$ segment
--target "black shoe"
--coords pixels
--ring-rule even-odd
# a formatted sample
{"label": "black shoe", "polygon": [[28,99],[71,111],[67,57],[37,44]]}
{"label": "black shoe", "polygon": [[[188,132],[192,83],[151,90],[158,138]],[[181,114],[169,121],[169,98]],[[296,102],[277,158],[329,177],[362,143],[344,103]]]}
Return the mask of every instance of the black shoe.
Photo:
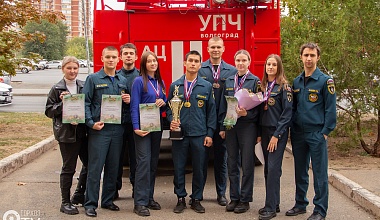
{"label": "black shoe", "polygon": [[192,199],[191,210],[192,208],[195,212],[200,213],[205,213],[205,208],[201,205],[200,201],[196,199]]}
{"label": "black shoe", "polygon": [[184,209],[188,208],[186,206],[185,198],[183,197],[179,198],[178,197],[178,201],[176,206],[173,210],[174,213],[181,213],[185,210]]}
{"label": "black shoe", "polygon": [[259,220],[269,220],[275,217],[276,217],[276,212],[265,211],[263,212],[259,215]]}
{"label": "black shoe", "polygon": [[[259,209],[258,214],[261,214],[266,211],[264,206],[263,208]],[[278,204],[276,207],[276,213],[279,213],[280,212],[280,208]]]}
{"label": "black shoe", "polygon": [[134,211],[133,209],[134,213],[135,213],[140,216],[150,216],[150,213],[148,208],[144,206],[136,205],[134,207]]}
{"label": "black shoe", "polygon": [[229,212],[230,212],[234,211],[235,207],[239,204],[239,201],[237,200],[231,200],[230,202],[226,207],[226,211]]}
{"label": "black shoe", "polygon": [[159,203],[153,200],[150,200],[148,204],[148,208],[152,210],[161,210],[161,207]]}
{"label": "black shoe", "polygon": [[117,200],[119,197],[119,193],[117,189],[113,197],[113,200]]}
{"label": "black shoe", "polygon": [[94,208],[90,208],[85,210],[85,214],[90,217],[97,217],[97,214]]}
{"label": "black shoe", "polygon": [[111,205],[102,205],[101,208],[107,209],[113,211],[120,211],[120,208],[116,205],[113,203],[109,204]]}
{"label": "black shoe", "polygon": [[306,213],[306,210],[304,209],[302,209],[294,207],[286,212],[286,216],[297,216],[297,215]]}
{"label": "black shoe", "polygon": [[325,219],[321,214],[317,212],[313,212],[313,214],[306,220],[325,220]]}
{"label": "black shoe", "polygon": [[227,200],[225,196],[226,195],[221,195],[220,197],[218,194],[217,199],[217,201],[220,206],[226,206],[227,204]]}
{"label": "black shoe", "polygon": [[60,211],[66,214],[72,215],[79,214],[79,212],[77,208],[70,203],[62,203],[60,209]]}
{"label": "black shoe", "polygon": [[234,209],[234,213],[244,213],[249,210],[250,207],[249,202],[239,202],[239,203]]}
{"label": "black shoe", "polygon": [[71,203],[75,205],[83,204],[82,205],[83,207],[85,200],[85,195],[80,193],[74,193],[71,199]]}

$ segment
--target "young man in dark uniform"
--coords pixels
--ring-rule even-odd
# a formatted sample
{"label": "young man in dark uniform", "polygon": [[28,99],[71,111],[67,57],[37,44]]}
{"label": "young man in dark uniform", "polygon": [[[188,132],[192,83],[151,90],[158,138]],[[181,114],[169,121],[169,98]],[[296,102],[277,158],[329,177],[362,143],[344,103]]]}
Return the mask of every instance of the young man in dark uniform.
{"label": "young man in dark uniform", "polygon": [[207,169],[207,150],[212,144],[212,139],[216,126],[216,115],[215,102],[211,84],[197,75],[201,64],[201,54],[197,51],[190,51],[185,58],[184,65],[186,68],[186,73],[182,77],[171,84],[168,100],[170,101],[173,97],[173,92],[178,91],[178,97],[184,102],[180,114],[180,121],[173,120],[172,111],[168,107],[167,114],[168,120],[171,121],[170,129],[174,130],[181,126],[184,136],[183,140],[173,140],[172,145],[172,149],[174,168],[174,191],[178,198],[178,202],[173,211],[176,213],[182,213],[186,207],[185,197],[187,196],[185,185],[186,162],[189,151],[191,152],[192,158],[193,177],[192,182],[191,207],[198,213],[205,213],[205,208],[199,203],[203,198],[203,192],[205,184],[205,169]]}
{"label": "young man in dark uniform", "polygon": [[90,128],[88,132],[88,172],[85,208],[85,215],[92,217],[98,216],[95,210],[98,206],[100,182],[102,171],[104,167],[103,187],[102,192],[101,207],[107,209],[114,211],[119,211],[119,207],[112,202],[116,191],[116,183],[120,156],[122,145],[124,127],[120,124],[108,124],[100,121],[101,115],[102,95],[120,95],[124,103],[129,104],[129,97],[125,94],[127,81],[123,76],[116,74],[116,66],[119,60],[118,50],[112,46],[104,47],[101,59],[105,66],[99,71],[88,76],[85,82],[83,92],[85,95],[85,111],[86,125]]}
{"label": "young man in dark uniform", "polygon": [[[125,154],[125,150],[128,149],[129,169],[130,173],[129,174],[130,183],[132,184],[132,197],[134,197],[134,187],[135,179],[136,163],[135,148],[135,144],[133,136],[133,128],[131,118],[130,108],[130,104],[127,104],[123,111],[123,120],[124,130],[123,139],[124,137],[122,151],[120,155],[119,168],[118,172],[117,185],[117,190],[114,197],[116,200],[119,196],[118,190],[122,189],[122,180],[124,160]],[[122,45],[120,49],[120,58],[123,63],[123,67],[116,73],[121,75],[127,79],[127,88],[126,95],[130,96],[131,92],[132,84],[134,80],[139,74],[139,70],[135,68],[135,62],[137,59],[137,50],[135,45],[131,43],[127,43]]]}
{"label": "young man in dark uniform", "polygon": [[310,203],[306,197],[309,183],[309,177],[308,172],[310,160],[311,159],[314,182],[314,187],[315,195],[313,201],[315,206],[313,213],[307,220],[324,220],[327,214],[328,202],[328,175],[327,171],[328,167],[327,137],[334,129],[336,125],[336,96],[333,78],[321,72],[317,65],[320,58],[320,49],[315,43],[308,43],[301,46],[300,57],[304,65],[304,72],[294,79],[293,84],[293,93],[294,97],[293,106],[293,113],[291,129],[291,139],[294,158],[296,187],[296,202],[294,207],[286,212],[286,216],[297,216],[295,215],[306,213],[306,206]]}
{"label": "young man in dark uniform", "polygon": [[[220,96],[223,91],[224,87],[225,80],[229,77],[237,73],[236,68],[222,60],[222,56],[225,49],[223,40],[219,37],[214,37],[209,40],[207,49],[210,55],[210,59],[202,63],[201,67],[199,71],[199,76],[208,81],[213,85],[213,90],[215,97],[216,105],[216,109],[217,115],[219,114]],[[227,202],[225,195],[227,183],[227,150],[224,139],[220,138],[219,131],[220,125],[221,124],[217,123],[217,127],[213,137],[213,147],[209,150],[213,149],[214,157],[214,171],[215,181],[217,196],[217,200],[218,204],[222,206],[226,206]],[[207,168],[205,171],[205,182],[207,178]]]}

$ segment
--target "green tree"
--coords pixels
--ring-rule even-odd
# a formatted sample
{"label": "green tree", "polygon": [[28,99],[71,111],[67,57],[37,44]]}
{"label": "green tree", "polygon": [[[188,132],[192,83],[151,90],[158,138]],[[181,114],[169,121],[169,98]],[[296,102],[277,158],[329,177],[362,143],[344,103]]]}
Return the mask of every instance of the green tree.
{"label": "green tree", "polygon": [[43,19],[53,22],[63,17],[63,15],[50,11],[41,12],[33,5],[31,0],[25,0],[21,1],[17,0],[10,0],[4,1],[0,0],[0,5],[1,10],[0,17],[0,76],[3,70],[7,72],[12,75],[15,75],[15,63],[11,61],[15,57],[15,53],[22,48],[24,42],[29,40],[36,36],[41,35],[38,33],[31,34],[22,32],[23,27],[25,26],[28,21],[32,21],[39,22]]}
{"label": "green tree", "polygon": [[345,121],[338,121],[338,126],[343,126],[349,122],[354,123],[355,131],[351,133],[352,139],[358,141],[366,152],[373,155],[380,156],[380,133],[378,132],[376,143],[367,144],[363,138],[363,132],[362,119],[365,114],[374,113],[377,117],[378,128],[380,128],[379,118],[380,104],[380,90],[378,85],[374,85],[373,79],[380,76],[379,66],[380,60],[380,34],[378,30],[380,26],[380,3],[375,1],[357,0],[349,0],[345,1],[335,0],[308,1],[300,0],[283,0],[284,5],[289,9],[289,15],[282,18],[282,54],[288,77],[292,79],[302,71],[302,64],[299,58],[299,46],[306,42],[316,42],[321,47],[322,53],[319,68],[334,77],[338,101],[337,108]]}
{"label": "green tree", "polygon": [[68,33],[68,29],[66,25],[64,25],[62,21],[57,21],[56,23],[52,23],[43,19],[41,23],[33,22],[28,22],[24,28],[24,32],[32,34],[35,33],[39,33],[39,35],[34,36],[32,39],[24,43],[23,53],[26,57],[30,52],[40,54],[44,58],[49,60],[58,59],[62,59],[64,56],[64,49],[66,45],[66,38]]}
{"label": "green tree", "polygon": [[[77,57],[78,59],[82,59],[87,60],[86,43],[86,41],[84,37],[76,37],[74,38],[73,38],[67,42],[66,51],[66,55],[71,55]],[[92,43],[93,42],[89,41],[89,52],[90,60],[92,60],[93,54],[92,47]]]}

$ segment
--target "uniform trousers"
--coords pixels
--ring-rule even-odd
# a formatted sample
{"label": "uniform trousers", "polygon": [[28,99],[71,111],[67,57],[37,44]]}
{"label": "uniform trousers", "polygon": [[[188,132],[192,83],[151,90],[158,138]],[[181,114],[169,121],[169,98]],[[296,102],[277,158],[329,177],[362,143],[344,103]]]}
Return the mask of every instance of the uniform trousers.
{"label": "uniform trousers", "polygon": [[127,150],[128,151],[129,167],[129,172],[130,170],[129,176],[130,182],[134,187],[135,178],[136,166],[136,162],[135,143],[133,135],[134,135],[133,127],[132,123],[126,123],[124,126],[123,142],[122,151],[120,155],[119,163],[119,167],[117,181],[117,190],[120,190],[122,187],[122,181],[125,151]]}
{"label": "uniform trousers", "polygon": [[306,206],[310,203],[306,197],[309,184],[309,177],[308,173],[310,161],[311,158],[315,195],[313,200],[314,206],[314,212],[318,212],[324,217],[326,216],[328,207],[328,175],[327,171],[328,165],[328,159],[327,142],[320,131],[310,132],[300,132],[292,131],[291,134],[292,149],[294,157],[296,186],[296,202],[295,207],[302,209],[306,209]]}
{"label": "uniform trousers", "polygon": [[[228,174],[230,182],[230,199],[233,201],[249,202],[253,201],[253,189],[254,175],[255,159],[254,148],[257,138],[257,124],[250,122],[244,122],[238,121],[236,125],[231,129],[226,131],[226,137],[227,153],[228,157],[227,161],[228,169]],[[240,164],[242,172],[241,185],[240,184]]]}
{"label": "uniform trousers", "polygon": [[193,199],[202,200],[205,183],[205,175],[204,171],[207,164],[207,158],[206,154],[207,152],[207,148],[204,143],[205,136],[185,136],[183,140],[175,141],[172,142],[172,155],[174,166],[174,192],[178,198],[187,196],[185,185],[186,164],[189,151],[191,155],[192,167],[193,171],[192,182],[192,194],[189,196]]}
{"label": "uniform trousers", "polygon": [[134,191],[134,205],[147,206],[150,200],[153,200],[156,175],[159,156],[161,140],[162,136],[162,131],[158,131],[156,132],[151,132],[144,137],[142,137],[134,133],[135,144],[136,154],[135,153],[137,165],[136,163],[136,171]]}
{"label": "uniform trousers", "polygon": [[262,148],[264,156],[265,162],[264,168],[264,172],[266,191],[265,209],[272,212],[276,211],[276,206],[280,205],[280,178],[282,174],[282,165],[283,157],[288,138],[288,130],[284,132],[280,139],[278,139],[277,145],[277,149],[270,153],[267,148],[271,139],[273,135],[276,130],[276,127],[270,127],[262,126]]}
{"label": "uniform trousers", "polygon": [[[215,184],[217,195],[220,196],[225,195],[227,183],[227,150],[226,145],[224,139],[221,138],[219,134],[220,130],[219,127],[219,123],[213,137],[213,146],[210,148],[208,148],[210,152],[206,154],[208,158],[210,153],[213,153],[214,157],[214,170]],[[207,165],[205,168],[205,183],[207,179]]]}
{"label": "uniform trousers", "polygon": [[85,209],[93,208],[96,209],[98,205],[101,174],[104,167],[103,184],[101,202],[101,206],[108,206],[112,204],[114,195],[116,191],[116,185],[119,162],[123,139],[123,126],[114,124],[105,124],[102,130],[98,131],[93,129],[89,129],[88,138],[89,143],[88,147],[89,155],[88,172],[86,196]]}

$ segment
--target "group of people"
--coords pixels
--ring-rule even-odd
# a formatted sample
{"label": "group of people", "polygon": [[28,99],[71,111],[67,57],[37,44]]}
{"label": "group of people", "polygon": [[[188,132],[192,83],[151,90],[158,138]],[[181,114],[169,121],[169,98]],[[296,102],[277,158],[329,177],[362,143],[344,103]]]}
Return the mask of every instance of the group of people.
{"label": "group of people", "polygon": [[[137,51],[135,45],[128,43],[122,46],[119,53],[115,47],[109,46],[103,49],[102,55],[103,69],[88,76],[85,83],[77,79],[79,64],[75,57],[64,57],[62,68],[65,77],[51,88],[47,102],[45,114],[53,120],[54,133],[60,147],[63,163],[60,179],[62,202],[60,211],[69,214],[79,214],[78,209],[74,205],[83,203],[87,217],[96,217],[99,197],[101,174],[104,169],[101,207],[115,212],[121,209],[113,202],[118,196],[121,188],[124,150],[129,149],[130,181],[133,187],[134,211],[138,216],[150,216],[150,210],[160,210],[161,206],[154,198],[154,190],[162,131],[147,132],[141,129],[139,104],[153,103],[160,109],[160,113],[166,112],[172,131],[181,129],[184,137],[180,140],[172,140],[172,155],[174,167],[174,192],[178,200],[172,212],[181,213],[187,208],[185,180],[187,158],[191,155],[192,169],[192,188],[189,205],[196,213],[204,213],[205,209],[201,203],[207,176],[208,157],[212,150],[214,155],[214,168],[217,203],[229,212],[242,213],[248,211],[253,200],[255,154],[254,150],[256,143],[261,142],[265,162],[264,169],[266,196],[264,207],[259,210],[259,219],[273,219],[280,210],[280,181],[283,156],[289,133],[289,126],[294,159],[296,191],[294,207],[286,212],[286,216],[294,216],[305,213],[308,202],[306,195],[309,183],[308,171],[311,158],[314,182],[314,212],[307,220],[318,220],[326,218],[328,205],[327,154],[327,136],[335,128],[336,120],[335,102],[336,98],[333,79],[320,71],[317,65],[320,55],[320,49],[315,43],[303,44],[299,53],[305,70],[295,79],[292,86],[288,85],[280,55],[270,54],[265,61],[263,78],[261,80],[250,71],[251,57],[248,51],[240,50],[235,53],[233,66],[221,59],[225,49],[223,39],[215,36],[208,41],[208,50],[210,58],[203,62],[200,52],[193,50],[187,53],[184,60],[185,74],[171,84],[167,95],[165,83],[161,76],[157,55],[149,51],[143,52],[140,62],[140,71],[136,69]],[[226,96],[233,96],[242,88],[251,93],[262,93],[263,103],[251,109],[245,109],[238,105],[235,110],[238,117],[234,127],[226,127],[223,123],[228,107]],[[85,124],[62,124],[62,99],[65,94],[85,93]],[[101,122],[100,117],[102,95],[120,95],[122,100],[122,124],[112,124]],[[70,200],[70,190],[78,156],[83,163],[76,190]],[[168,103],[176,95],[183,101],[179,120],[173,119],[173,113]],[[229,194],[230,202],[226,198],[227,176],[230,184]],[[115,70],[120,58],[124,64],[121,70]]]}

